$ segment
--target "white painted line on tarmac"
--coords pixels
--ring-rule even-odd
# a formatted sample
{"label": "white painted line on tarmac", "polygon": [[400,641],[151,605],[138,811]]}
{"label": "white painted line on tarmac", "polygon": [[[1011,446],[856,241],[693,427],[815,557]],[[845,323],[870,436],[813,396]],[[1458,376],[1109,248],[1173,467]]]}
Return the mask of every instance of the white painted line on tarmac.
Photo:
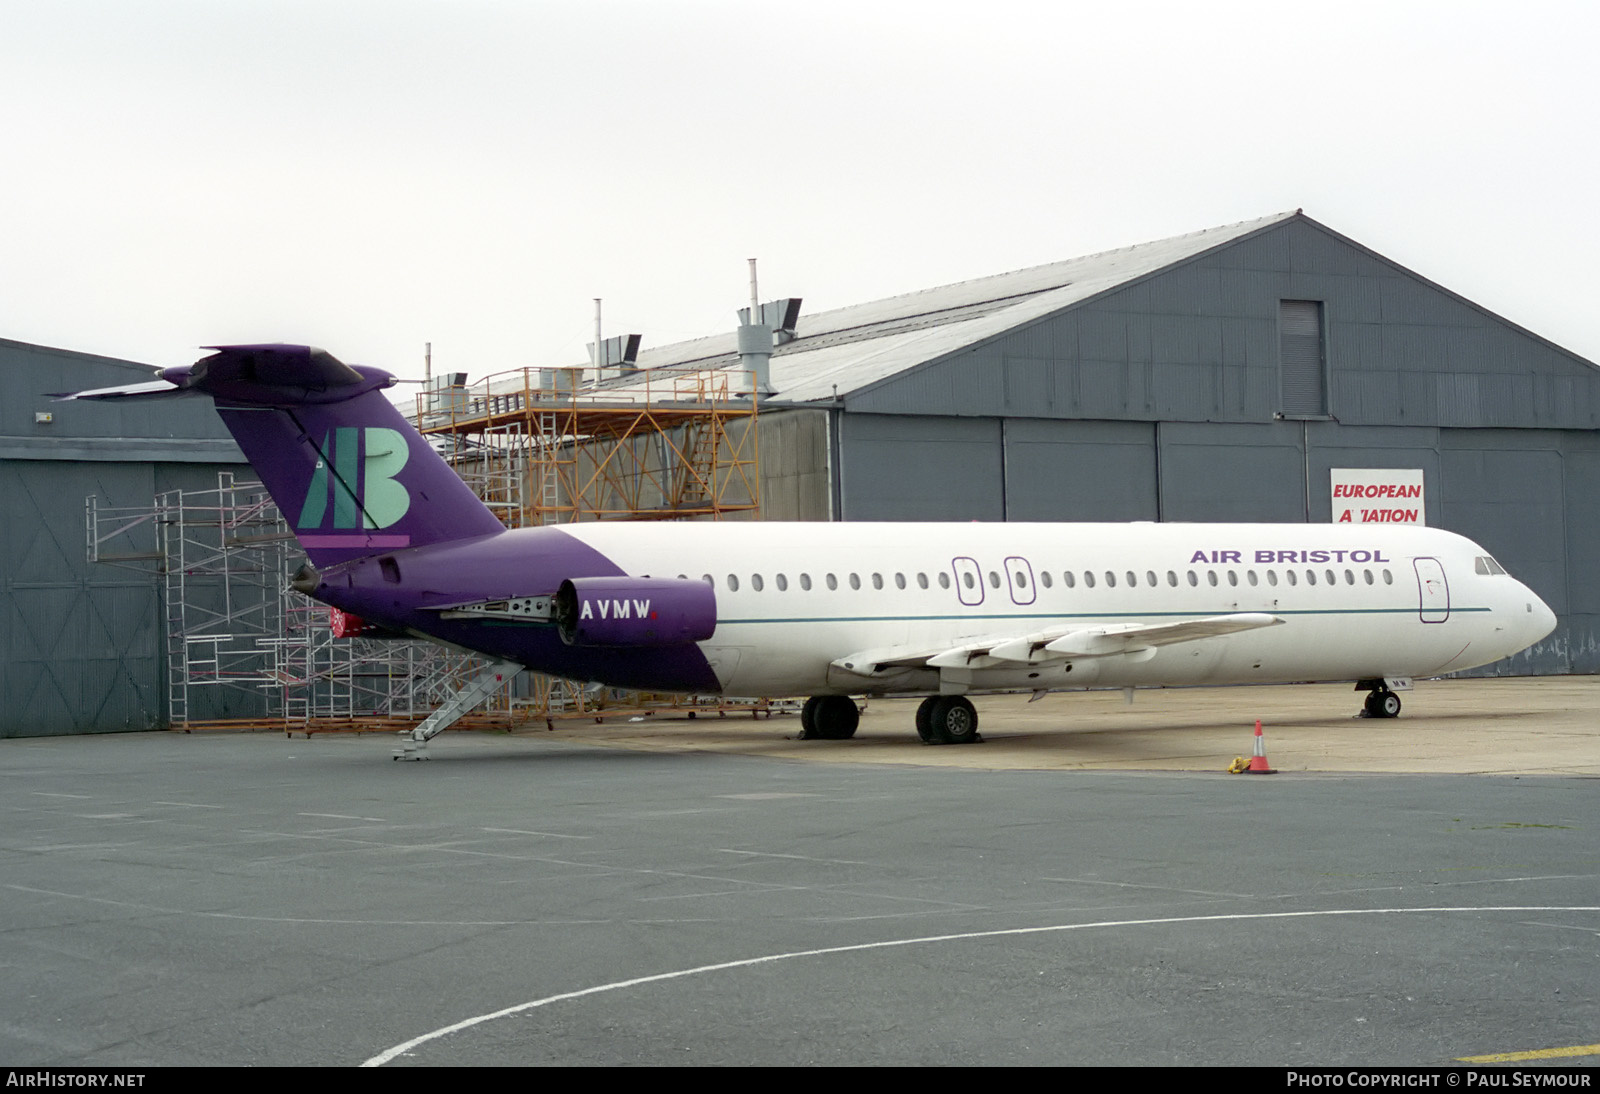
{"label": "white painted line on tarmac", "polygon": [[379,1067],[417,1047],[475,1026],[557,1003],[641,986],[722,971],[753,967],[794,959],[950,942],[1109,928],[1196,923],[1376,915],[1413,914],[1600,912],[1600,905],[1590,906],[1509,906],[1348,909],[1261,913],[1246,913],[1106,921],[935,935],[780,953],[701,966],[629,979],[536,999],[497,1011],[468,1018],[426,1033],[388,1049],[364,1061],[361,1067]]}
{"label": "white painted line on tarmac", "polygon": [[480,831],[499,834],[514,834],[538,836],[552,838],[585,840],[595,838],[589,835],[580,835],[548,832],[544,831],[488,827],[481,827]]}
{"label": "white painted line on tarmac", "polygon": [[792,854],[770,853],[736,849],[716,848],[716,852],[744,856],[795,860],[827,864],[868,866],[873,864],[867,862],[852,860],[839,860]]}

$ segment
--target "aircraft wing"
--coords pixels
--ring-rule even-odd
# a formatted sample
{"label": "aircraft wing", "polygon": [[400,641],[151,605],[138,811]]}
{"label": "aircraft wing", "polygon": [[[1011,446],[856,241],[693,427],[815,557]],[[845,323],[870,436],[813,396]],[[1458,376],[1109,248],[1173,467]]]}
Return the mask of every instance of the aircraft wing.
{"label": "aircraft wing", "polygon": [[1032,665],[1055,661],[1143,653],[1152,654],[1157,647],[1282,624],[1286,620],[1266,613],[1235,613],[1165,623],[1145,624],[1064,625],[1027,634],[976,638],[957,646],[932,648],[892,647],[858,652],[831,662],[835,668],[863,677],[884,677],[910,669],[978,669]]}

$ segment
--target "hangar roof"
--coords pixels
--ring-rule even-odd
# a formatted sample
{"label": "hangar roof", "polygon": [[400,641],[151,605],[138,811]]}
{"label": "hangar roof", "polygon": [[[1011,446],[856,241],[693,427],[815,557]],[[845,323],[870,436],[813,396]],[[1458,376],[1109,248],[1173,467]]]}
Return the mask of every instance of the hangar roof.
{"label": "hangar roof", "polygon": [[[819,401],[859,389],[918,364],[955,351],[1198,256],[1300,215],[1291,211],[1239,223],[808,315],[800,315],[794,340],[776,348],[771,363],[771,380],[781,402]],[[639,351],[639,369],[734,367],[737,363],[736,335],[730,332]],[[620,394],[631,384],[624,378],[601,385]]]}

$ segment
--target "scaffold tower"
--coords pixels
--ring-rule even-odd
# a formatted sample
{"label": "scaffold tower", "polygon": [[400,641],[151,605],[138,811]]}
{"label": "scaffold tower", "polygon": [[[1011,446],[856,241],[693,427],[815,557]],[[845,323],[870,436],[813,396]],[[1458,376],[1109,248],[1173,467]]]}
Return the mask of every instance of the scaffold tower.
{"label": "scaffold tower", "polygon": [[[488,661],[427,642],[339,637],[330,609],[289,588],[304,554],[263,486],[222,471],[215,489],[165,491],[150,506],[106,508],[93,496],[85,501],[88,560],[144,572],[161,585],[165,617],[168,716],[173,729],[270,728],[310,733],[334,730],[406,728],[422,720]],[[510,697],[503,694],[478,713],[471,725],[510,721]]]}
{"label": "scaffold tower", "polygon": [[579,369],[522,369],[489,377],[470,387],[442,388],[419,395],[416,421],[423,434],[438,438],[452,463],[510,528],[593,520],[715,519],[759,508],[756,400],[736,392],[746,374],[724,370],[657,370],[585,385]]}

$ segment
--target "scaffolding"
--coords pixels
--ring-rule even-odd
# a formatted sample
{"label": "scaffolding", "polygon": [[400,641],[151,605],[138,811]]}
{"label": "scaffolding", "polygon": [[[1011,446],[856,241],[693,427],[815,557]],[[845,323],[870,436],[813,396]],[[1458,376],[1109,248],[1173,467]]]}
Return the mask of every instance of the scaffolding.
{"label": "scaffolding", "polygon": [[[510,528],[602,520],[719,519],[759,509],[756,401],[749,392],[750,374],[723,370],[663,370],[626,372],[612,379],[585,385],[583,369],[522,369],[490,376],[474,385],[436,388],[418,395],[416,419],[420,432],[435,440],[457,471]],[[550,726],[560,719],[586,719],[671,709],[727,711],[749,707],[720,699],[659,695],[587,687],[557,678],[532,676],[531,694],[515,703]]]}
{"label": "scaffolding", "polygon": [[492,376],[471,387],[445,388],[419,394],[416,421],[423,434],[438,439],[450,462],[510,528],[595,520],[718,519],[759,508],[756,401],[734,391],[745,374],[720,370],[646,370],[609,381],[585,386],[579,369],[524,369]]}
{"label": "scaffolding", "polygon": [[[238,482],[232,472],[220,472],[217,488],[162,492],[149,507],[106,507],[93,495],[86,500],[86,545],[89,561],[144,572],[161,584],[165,614],[168,716],[173,729],[266,728],[305,732],[410,728],[448,698],[463,679],[482,669],[484,659],[421,641],[337,638],[329,609],[290,589],[289,582],[304,556],[277,507],[259,482]],[[507,723],[513,719],[510,697],[503,695],[475,715],[472,725]]]}
{"label": "scaffolding", "polygon": [[[116,508],[85,500],[88,560],[138,570],[160,582],[164,596],[169,720],[174,729],[275,728],[307,734],[340,730],[411,729],[489,666],[489,660],[423,641],[336,637],[330,611],[289,587],[304,553],[262,484],[221,472],[215,489],[175,490],[158,495],[151,506]],[[474,385],[434,389],[419,397],[417,425],[508,528],[591,520],[716,519],[758,508],[755,400],[734,392],[741,374],[719,370],[645,373],[585,386],[582,371],[522,369]],[[486,726],[575,718],[596,720],[662,709],[727,712],[767,707],[666,695],[643,695],[535,676],[503,687],[459,726]]]}

